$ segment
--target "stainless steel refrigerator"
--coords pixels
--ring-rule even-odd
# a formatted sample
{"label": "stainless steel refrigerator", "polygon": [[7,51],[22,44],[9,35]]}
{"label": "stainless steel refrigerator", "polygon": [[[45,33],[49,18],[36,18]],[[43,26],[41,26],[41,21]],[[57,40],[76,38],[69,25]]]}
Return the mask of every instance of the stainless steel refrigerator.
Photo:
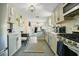
{"label": "stainless steel refrigerator", "polygon": [[7,56],[8,55],[8,51],[7,38],[7,13],[8,15],[7,10],[7,4],[3,3],[0,3],[0,56]]}

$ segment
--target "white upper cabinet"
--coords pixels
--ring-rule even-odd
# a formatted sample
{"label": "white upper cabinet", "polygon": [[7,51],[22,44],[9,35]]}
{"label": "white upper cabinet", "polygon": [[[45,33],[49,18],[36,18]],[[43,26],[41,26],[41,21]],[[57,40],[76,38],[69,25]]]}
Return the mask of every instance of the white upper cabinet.
{"label": "white upper cabinet", "polygon": [[63,11],[63,4],[59,4],[55,9],[52,14],[53,14],[54,17],[53,18],[54,22],[57,23],[62,22],[64,20]]}

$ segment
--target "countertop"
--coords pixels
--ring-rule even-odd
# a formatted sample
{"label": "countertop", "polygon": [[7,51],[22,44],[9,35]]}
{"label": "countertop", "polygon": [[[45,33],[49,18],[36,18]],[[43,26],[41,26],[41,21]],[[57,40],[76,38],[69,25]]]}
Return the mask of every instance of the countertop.
{"label": "countertop", "polygon": [[[67,39],[74,41],[78,43],[79,41],[79,34],[73,33],[58,33],[57,35],[61,36]],[[69,50],[70,49],[79,55],[79,47],[78,47],[66,42],[67,43],[63,42],[67,47],[68,45]]]}
{"label": "countertop", "polygon": [[66,33],[59,33],[61,34],[56,34],[62,36],[63,37],[74,41],[79,42],[79,34],[73,33],[74,34]]}
{"label": "countertop", "polygon": [[19,32],[13,32],[11,33],[6,34],[8,35],[17,35],[22,33]]}
{"label": "countertop", "polygon": [[[64,37],[68,39],[69,39],[73,40],[71,39],[75,40],[75,38],[79,38],[79,34],[66,33],[57,33],[45,30],[45,32],[49,33],[56,36],[56,37],[58,40],[57,35]],[[70,44],[63,42],[67,47],[68,45],[69,50],[70,49],[79,55],[79,47],[76,47]],[[78,41],[79,43],[79,40]]]}

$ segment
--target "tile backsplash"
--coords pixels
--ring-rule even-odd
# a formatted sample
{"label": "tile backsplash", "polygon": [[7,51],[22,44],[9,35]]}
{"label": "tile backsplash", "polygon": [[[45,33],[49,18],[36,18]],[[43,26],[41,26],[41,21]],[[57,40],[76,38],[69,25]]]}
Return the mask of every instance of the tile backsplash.
{"label": "tile backsplash", "polygon": [[65,22],[60,25],[65,26],[66,26],[66,33],[72,33],[72,31],[77,31],[79,29],[74,25],[79,25],[79,15],[75,16],[71,21],[71,19],[66,21],[67,22]]}

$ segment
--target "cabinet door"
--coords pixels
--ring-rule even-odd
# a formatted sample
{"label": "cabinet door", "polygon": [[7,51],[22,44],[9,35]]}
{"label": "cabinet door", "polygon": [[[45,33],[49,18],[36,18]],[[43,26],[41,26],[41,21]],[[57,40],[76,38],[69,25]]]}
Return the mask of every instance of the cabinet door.
{"label": "cabinet door", "polygon": [[54,51],[55,55],[57,51],[57,40],[55,35],[52,35],[51,45],[51,49]]}
{"label": "cabinet door", "polygon": [[51,23],[52,25],[56,25],[55,14],[55,12],[53,12],[51,16]]}
{"label": "cabinet door", "polygon": [[55,14],[54,14],[56,22],[56,23],[59,21],[58,14],[59,16],[58,12],[59,14],[58,10],[58,6],[55,10]]}
{"label": "cabinet door", "polygon": [[45,35],[45,39],[48,44],[48,33],[46,31]]}
{"label": "cabinet door", "polygon": [[48,43],[50,46],[51,48],[52,41],[52,37],[50,33],[49,32]]}
{"label": "cabinet door", "polygon": [[18,50],[21,46],[21,37],[17,37],[16,42],[16,47]]}
{"label": "cabinet door", "polygon": [[16,48],[16,36],[12,35],[10,35],[9,38],[9,55],[11,55],[15,52]]}
{"label": "cabinet door", "polygon": [[57,50],[57,39],[56,35],[52,34],[49,33],[48,39],[48,43],[50,47],[52,50],[52,52],[53,50],[56,55],[58,54],[56,54]]}
{"label": "cabinet door", "polygon": [[60,22],[64,20],[63,11],[63,4],[59,4],[55,10],[55,16],[54,14],[56,22],[56,23]]}
{"label": "cabinet door", "polygon": [[59,7],[59,12],[60,10],[59,15],[59,21],[63,21],[64,20],[63,11],[63,4],[60,4]]}

